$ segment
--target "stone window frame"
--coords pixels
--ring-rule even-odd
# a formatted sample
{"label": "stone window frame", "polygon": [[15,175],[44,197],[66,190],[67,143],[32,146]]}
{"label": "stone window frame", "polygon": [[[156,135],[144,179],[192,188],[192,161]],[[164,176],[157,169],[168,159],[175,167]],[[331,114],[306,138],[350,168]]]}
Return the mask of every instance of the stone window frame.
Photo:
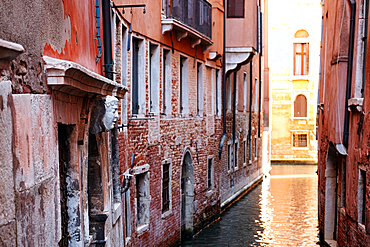
{"label": "stone window frame", "polygon": [[[295,40],[295,42],[293,44],[293,75],[296,76],[309,76],[309,42],[303,42],[303,40],[298,39],[300,40]],[[301,60],[301,70],[302,70],[302,68],[305,68],[305,74],[301,71],[298,73],[297,67],[296,63],[298,59],[298,55],[302,56],[299,59]],[[302,51],[300,52],[301,53],[297,52],[297,46],[300,45]],[[306,59],[303,58],[304,54],[306,57]]]}
{"label": "stone window frame", "polygon": [[248,161],[249,165],[252,164],[253,152],[253,144],[252,137],[250,134],[250,138],[249,136],[247,146],[249,147],[248,150],[249,157]]}
{"label": "stone window frame", "polygon": [[[161,216],[163,220],[165,218],[172,214],[172,163],[172,159],[164,159],[161,164]],[[168,210],[163,212],[163,167],[165,164],[169,164],[169,188],[168,186],[169,194],[169,208]]]}
{"label": "stone window frame", "polygon": [[[127,86],[128,80],[128,65],[129,67],[128,60],[128,53],[127,49],[128,43],[128,28],[124,23],[122,20],[120,25],[121,31],[121,64],[120,68],[121,84],[125,86]],[[127,107],[128,105],[128,101],[127,97],[124,97],[121,101],[121,123],[123,124],[127,124],[128,120],[128,111]],[[119,131],[127,131],[127,128],[119,128]]]}
{"label": "stone window frame", "polygon": [[248,94],[248,76],[247,72],[244,72],[243,75],[244,75],[243,86],[244,88],[243,89],[244,93],[243,98],[243,112],[247,112],[247,108]]}
{"label": "stone window frame", "polygon": [[148,76],[149,86],[149,100],[148,105],[149,113],[159,114],[160,110],[160,45],[151,41],[146,45],[148,45],[147,50],[148,48]]}
{"label": "stone window frame", "polygon": [[149,228],[150,221],[150,217],[149,216],[148,223],[139,225],[138,223],[139,219],[138,210],[138,197],[137,193],[138,193],[137,177],[138,175],[142,175],[146,173],[146,175],[148,178],[149,183],[148,186],[148,191],[149,209],[148,207],[149,215],[150,216],[150,205],[151,200],[150,189],[150,173],[149,171],[150,167],[149,164],[147,164],[133,168],[134,179],[135,183],[135,193],[136,193],[134,201],[135,211],[136,228],[137,234],[140,234],[148,230]]}
{"label": "stone window frame", "polygon": [[184,55],[180,55],[179,78],[179,106],[179,111],[178,111],[180,115],[185,116],[189,115],[189,70],[189,59],[188,57]]}
{"label": "stone window frame", "polygon": [[232,143],[233,142],[229,141],[227,143],[227,170],[229,175],[231,173],[231,169],[233,164],[233,150]]}
{"label": "stone window frame", "polygon": [[170,115],[172,112],[172,107],[171,103],[172,99],[172,91],[171,87],[172,83],[171,84],[172,78],[171,57],[171,53],[170,49],[164,48],[162,48],[162,86],[162,98],[161,113],[166,115]]}
{"label": "stone window frame", "polygon": [[216,84],[215,91],[215,107],[215,116],[216,116],[220,117],[221,115],[222,110],[221,103],[222,99],[221,98],[221,70],[216,68],[215,71],[215,86]]}
{"label": "stone window frame", "polygon": [[[313,42],[312,37],[310,37],[307,31],[302,29],[296,32],[302,31],[306,31],[308,35],[307,37],[301,36],[303,37],[295,37],[293,36],[291,40],[292,48],[292,62],[290,68],[291,81],[292,80],[308,80],[310,77],[310,72],[309,70],[311,66],[310,67],[310,63],[309,56],[310,58],[309,51],[309,47],[312,42]],[[307,55],[308,53],[307,66],[308,66],[307,71],[307,75],[296,75],[295,72],[295,44],[300,44],[304,43],[308,45],[307,48],[308,46]]]}
{"label": "stone window frame", "polygon": [[[130,102],[131,108],[130,110],[132,115],[140,116],[141,117],[145,117],[146,111],[146,82],[145,78],[146,74],[146,65],[145,67],[146,59],[146,48],[147,48],[146,44],[146,40],[138,36],[133,35],[131,41],[131,76],[130,80],[131,88],[131,98]],[[137,98],[139,108],[137,113],[133,113],[133,97],[135,97],[134,93],[132,92],[133,88],[133,58],[134,54],[133,50],[135,49],[134,44],[134,40],[138,41],[139,50],[138,55],[138,95],[137,94],[138,100]]]}
{"label": "stone window frame", "polygon": [[[213,191],[215,189],[214,180],[214,155],[208,155],[207,160],[207,185],[208,191]],[[211,161],[211,172],[210,170],[209,161]]]}
{"label": "stone window frame", "polygon": [[125,235],[125,241],[126,245],[131,241],[131,237],[132,233],[131,228],[131,212],[130,193],[130,187],[124,194],[124,203],[125,203],[124,207],[124,211],[125,219],[124,217],[125,229],[124,233]]}
{"label": "stone window frame", "polygon": [[[309,148],[309,131],[299,130],[295,131],[297,130],[293,130],[289,132],[291,132],[291,149],[294,150],[308,150]],[[293,143],[294,135],[301,135],[304,134],[307,136],[307,146],[305,147],[294,146]]]}
{"label": "stone window frame", "polygon": [[254,95],[254,103],[253,112],[258,113],[259,101],[259,86],[258,88],[259,84],[258,79],[259,78],[255,77]]}
{"label": "stone window frame", "polygon": [[254,145],[255,143],[254,148],[254,160],[255,162],[258,158],[258,139],[256,134],[254,137]]}
{"label": "stone window frame", "polygon": [[[293,99],[291,105],[291,118],[293,119],[297,119],[308,120],[309,118],[309,106],[310,106],[308,98],[309,100],[309,98],[307,94],[310,92],[295,92],[292,98]],[[295,103],[299,95],[303,95],[306,99],[306,117],[296,117],[295,114]]]}
{"label": "stone window frame", "polygon": [[366,187],[367,177],[366,175],[367,171],[366,167],[362,164],[358,164],[358,186],[357,190],[358,190],[357,196],[358,204],[357,203],[358,209],[358,216],[357,220],[359,225],[361,226],[362,224],[362,228],[365,228],[366,220],[366,191],[367,191]]}
{"label": "stone window frame", "polygon": [[204,101],[204,95],[203,90],[204,92],[204,87],[203,66],[204,68],[203,63],[198,61],[197,63],[196,61],[197,71],[197,111],[196,116],[201,117],[203,117],[204,105],[203,107]]}
{"label": "stone window frame", "polygon": [[239,159],[238,161],[239,155],[239,139],[237,139],[234,144],[233,153],[233,159],[234,171],[237,171],[239,168]]}
{"label": "stone window frame", "polygon": [[247,163],[247,146],[248,148],[247,142],[247,138],[244,138],[243,141],[243,167],[246,167]]}
{"label": "stone window frame", "polygon": [[233,73],[230,74],[230,75],[226,77],[226,90],[225,95],[226,93],[226,109],[227,111],[231,111],[232,107],[232,91],[233,77]]}

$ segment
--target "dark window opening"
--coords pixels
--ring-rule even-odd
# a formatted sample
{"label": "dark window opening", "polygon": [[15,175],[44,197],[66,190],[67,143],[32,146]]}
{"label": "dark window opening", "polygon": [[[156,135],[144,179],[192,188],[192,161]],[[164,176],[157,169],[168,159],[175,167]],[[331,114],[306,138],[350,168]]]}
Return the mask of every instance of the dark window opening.
{"label": "dark window opening", "polygon": [[213,168],[212,159],[208,159],[208,179],[207,181],[208,189],[212,189],[213,187],[213,181],[212,183],[213,179],[212,180],[213,172]]}
{"label": "dark window opening", "polygon": [[162,191],[162,213],[163,213],[169,210],[170,198],[169,187],[170,189],[170,171],[169,173],[170,163],[169,165],[168,163],[163,165],[163,172]]}
{"label": "dark window opening", "polygon": [[227,17],[230,18],[244,18],[244,0],[228,0],[227,9]]}

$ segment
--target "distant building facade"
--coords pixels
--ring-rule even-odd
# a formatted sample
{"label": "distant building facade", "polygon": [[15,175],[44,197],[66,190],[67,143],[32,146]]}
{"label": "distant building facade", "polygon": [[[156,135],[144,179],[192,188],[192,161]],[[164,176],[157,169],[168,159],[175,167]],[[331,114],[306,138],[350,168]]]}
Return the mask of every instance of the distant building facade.
{"label": "distant building facade", "polygon": [[269,38],[274,41],[270,43],[270,49],[274,51],[269,53],[271,112],[271,121],[272,125],[271,136],[271,159],[274,161],[292,161],[317,162],[317,150],[316,131],[315,127],[317,98],[316,94],[319,76],[320,20],[321,6],[319,1],[300,1],[284,5],[280,3],[270,3],[269,30]]}
{"label": "distant building facade", "polygon": [[[0,124],[1,137],[0,171],[6,174],[1,179],[0,245],[9,246],[163,246],[177,245],[182,238],[190,237],[219,216],[222,208],[263,177],[262,148],[264,114],[264,72],[267,66],[263,59],[262,19],[264,4],[257,4],[253,1],[230,1],[214,0],[170,1],[166,0],[122,1],[97,0],[93,1],[59,1],[5,1],[0,4],[0,14],[5,17],[0,20]],[[36,4],[30,13],[25,6]],[[237,25],[242,25],[245,31],[241,32]]]}
{"label": "distant building facade", "polygon": [[369,246],[370,240],[369,155],[369,95],[370,91],[369,42],[368,20],[369,8],[367,1],[325,1],[323,2],[322,23],[321,74],[319,85],[318,114],[317,124],[318,128],[318,168],[319,188],[318,192],[319,220],[320,239],[334,246]]}

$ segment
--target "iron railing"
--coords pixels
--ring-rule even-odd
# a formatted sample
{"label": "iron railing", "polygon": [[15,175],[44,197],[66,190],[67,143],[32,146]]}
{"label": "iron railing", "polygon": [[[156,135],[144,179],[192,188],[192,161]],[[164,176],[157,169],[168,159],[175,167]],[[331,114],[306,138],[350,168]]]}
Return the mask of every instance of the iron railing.
{"label": "iron railing", "polygon": [[211,31],[212,15],[212,7],[210,3],[206,0],[165,0],[166,5],[165,8],[165,14],[167,18],[173,18],[183,23],[201,33],[210,38],[211,38],[211,34],[212,30]]}

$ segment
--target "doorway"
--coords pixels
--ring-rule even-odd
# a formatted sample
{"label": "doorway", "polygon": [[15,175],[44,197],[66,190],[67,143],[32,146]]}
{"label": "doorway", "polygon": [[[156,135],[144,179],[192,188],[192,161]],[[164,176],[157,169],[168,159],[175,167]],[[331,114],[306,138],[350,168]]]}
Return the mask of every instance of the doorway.
{"label": "doorway", "polygon": [[181,238],[183,239],[191,237],[193,232],[193,228],[194,198],[194,172],[191,155],[189,151],[187,151],[184,156],[182,164],[181,188]]}
{"label": "doorway", "polygon": [[337,206],[337,201],[338,183],[337,179],[338,169],[338,156],[336,151],[334,147],[330,145],[328,152],[326,166],[325,174],[326,180],[325,203],[325,211],[324,232],[324,236],[325,240],[337,240],[337,211],[338,213]]}

